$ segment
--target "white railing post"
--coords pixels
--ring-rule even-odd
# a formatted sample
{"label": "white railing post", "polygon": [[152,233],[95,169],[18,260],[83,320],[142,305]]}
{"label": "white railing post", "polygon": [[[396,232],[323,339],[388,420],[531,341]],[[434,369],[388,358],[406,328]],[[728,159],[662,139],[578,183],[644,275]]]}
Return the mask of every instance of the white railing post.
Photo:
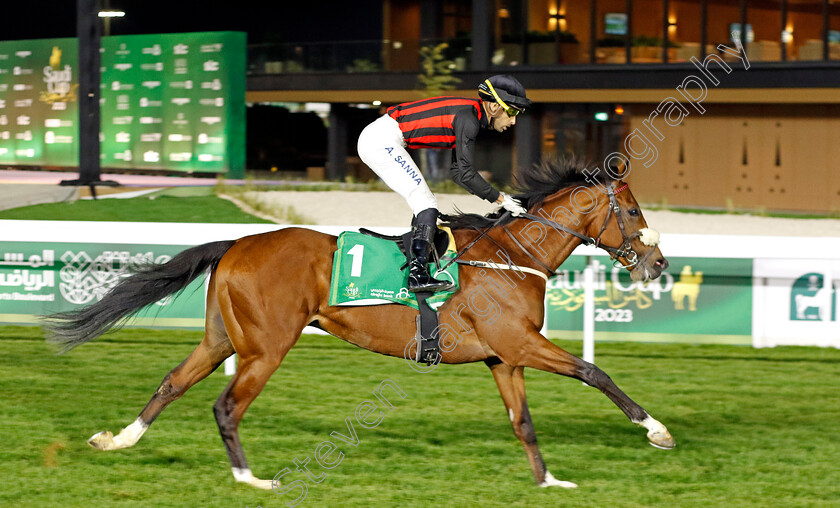
{"label": "white railing post", "polygon": [[224,372],[226,376],[233,376],[236,372],[236,354],[233,354],[224,361]]}
{"label": "white railing post", "polygon": [[583,360],[594,364],[594,333],[595,323],[594,319],[595,309],[594,292],[595,280],[594,271],[595,261],[587,257],[587,263],[583,273],[584,300],[583,309]]}
{"label": "white railing post", "polygon": [[[540,332],[544,337],[548,338],[548,313],[549,313],[548,294],[549,290],[547,286],[546,289],[544,299],[544,318],[542,327]],[[545,285],[548,286],[548,281]]]}

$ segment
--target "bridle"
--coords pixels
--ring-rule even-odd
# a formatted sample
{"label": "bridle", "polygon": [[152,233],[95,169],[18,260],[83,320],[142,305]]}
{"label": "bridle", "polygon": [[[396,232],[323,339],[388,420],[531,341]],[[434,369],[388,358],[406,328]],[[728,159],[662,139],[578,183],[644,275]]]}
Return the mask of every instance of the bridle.
{"label": "bridle", "polygon": [[[631,241],[643,235],[638,231],[628,236],[622,217],[621,209],[617,202],[616,195],[628,188],[626,183],[618,189],[614,188],[616,183],[611,181],[606,183],[607,191],[610,202],[607,214],[598,235],[591,237],[570,229],[563,225],[547,218],[527,213],[518,214],[515,218],[526,218],[572,235],[582,240],[583,245],[592,245],[607,252],[617,267],[633,268],[639,263],[639,256],[631,245]],[[601,237],[605,231],[612,215],[614,214],[622,236],[622,244],[616,248],[601,243]],[[496,220],[494,224],[487,228],[474,240],[445,265],[444,269],[453,262],[471,264],[458,259],[492,229],[510,216],[511,212],[507,211]],[[508,230],[507,226],[501,227],[523,253],[548,272],[549,276],[554,275],[554,270],[535,256]],[[623,258],[627,260],[627,265],[622,264],[618,258]],[[507,264],[512,265],[509,259]]]}
{"label": "bridle", "polygon": [[[606,184],[607,192],[610,202],[608,211],[598,235],[591,237],[572,230],[563,225],[544,217],[533,215],[529,213],[521,214],[517,217],[523,217],[543,224],[572,235],[582,240],[583,245],[592,245],[607,252],[617,267],[633,268],[639,263],[639,256],[631,245],[631,241],[640,237],[642,233],[638,232],[628,235],[622,217],[621,209],[615,196],[629,187],[626,183],[619,188],[615,189],[615,182],[610,181]],[[605,231],[612,215],[614,215],[622,236],[622,244],[616,248],[601,243],[601,237]],[[526,254],[552,273],[552,269],[538,260],[525,249],[520,242],[516,241],[512,234],[505,228],[507,233]],[[622,264],[618,258],[623,258],[627,260],[627,264]]]}

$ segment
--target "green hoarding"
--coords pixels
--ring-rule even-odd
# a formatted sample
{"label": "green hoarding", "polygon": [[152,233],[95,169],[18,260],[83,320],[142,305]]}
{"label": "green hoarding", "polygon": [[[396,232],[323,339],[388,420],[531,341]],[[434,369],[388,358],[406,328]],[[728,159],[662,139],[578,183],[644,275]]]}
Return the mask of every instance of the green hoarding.
{"label": "green hoarding", "polygon": [[[242,177],[245,163],[245,34],[237,32],[207,32],[203,33],[163,34],[106,37],[102,39],[101,68],[101,155],[103,168],[169,170],[189,172],[227,173],[230,177]],[[75,38],[0,42],[0,164],[78,167],[78,45]]]}
{"label": "green hoarding", "polygon": [[[123,245],[87,243],[28,242],[3,242],[2,260],[0,264],[0,322],[15,324],[33,324],[39,315],[78,309],[97,302],[121,279],[131,274],[136,266],[151,262],[166,262],[187,246],[157,245]],[[138,315],[132,323],[141,326],[203,328],[204,322],[204,292],[202,275],[175,298],[168,297],[152,305]]]}
{"label": "green hoarding", "polygon": [[75,39],[54,39],[6,42],[0,42],[0,164],[15,165],[78,166],[78,106],[77,45]]}
{"label": "green hoarding", "polygon": [[[597,340],[751,344],[753,292],[753,259],[696,258],[680,257],[670,258],[670,268],[658,280],[645,284],[631,282],[628,271],[613,267],[607,257],[595,257],[598,267],[595,278],[595,327]],[[33,324],[38,315],[81,308],[96,302],[122,278],[131,274],[136,265],[148,262],[164,262],[190,246],[146,244],[111,244],[103,242],[60,242],[4,241],[0,252],[0,322],[14,324]],[[571,256],[547,285],[547,336],[558,338],[580,338],[583,320],[583,270],[587,261],[586,256]],[[168,298],[151,306],[133,322],[140,326],[203,328],[204,292],[202,277],[175,298]]]}
{"label": "green hoarding", "polygon": [[[595,278],[595,320],[596,340],[676,341],[751,344],[752,324],[752,259],[684,258],[669,258],[670,267],[659,279],[645,284],[633,282],[626,269],[613,267],[608,257],[594,257],[599,266]],[[587,259],[582,256],[573,256],[561,266],[557,276],[549,281],[547,291],[547,323],[550,337],[580,338],[583,320],[583,271]]]}

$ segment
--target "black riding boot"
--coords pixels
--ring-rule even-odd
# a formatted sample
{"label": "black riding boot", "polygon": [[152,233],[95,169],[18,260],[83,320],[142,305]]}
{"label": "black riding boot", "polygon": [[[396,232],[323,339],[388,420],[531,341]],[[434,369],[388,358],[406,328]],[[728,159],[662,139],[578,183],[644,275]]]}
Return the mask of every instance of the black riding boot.
{"label": "black riding boot", "polygon": [[438,280],[431,277],[428,271],[428,256],[433,243],[438,213],[436,209],[431,208],[422,211],[417,216],[413,230],[411,246],[411,258],[409,266],[408,288],[410,292],[436,292],[452,288],[451,282]]}

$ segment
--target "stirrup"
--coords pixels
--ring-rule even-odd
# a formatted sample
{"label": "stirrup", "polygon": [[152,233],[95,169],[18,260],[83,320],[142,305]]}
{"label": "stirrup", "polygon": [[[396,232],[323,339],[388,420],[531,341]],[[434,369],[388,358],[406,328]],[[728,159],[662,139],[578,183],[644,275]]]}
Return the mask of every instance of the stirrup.
{"label": "stirrup", "polygon": [[439,340],[433,337],[427,338],[423,338],[421,330],[421,324],[422,320],[421,315],[415,317],[416,331],[415,339],[416,347],[415,361],[418,363],[423,363],[429,366],[440,363],[441,358]]}
{"label": "stirrup", "polygon": [[455,286],[449,281],[436,279],[432,277],[428,270],[427,266],[412,263],[412,265],[409,269],[408,284],[408,289],[410,293],[427,292],[435,292],[444,291],[450,289]]}
{"label": "stirrup", "polygon": [[[429,292],[434,293],[449,290],[454,286],[450,282],[442,281],[438,281],[435,279],[431,279],[431,281],[425,284],[417,285],[413,287],[409,282],[408,292],[412,293]],[[436,283],[430,282],[435,281]]]}

